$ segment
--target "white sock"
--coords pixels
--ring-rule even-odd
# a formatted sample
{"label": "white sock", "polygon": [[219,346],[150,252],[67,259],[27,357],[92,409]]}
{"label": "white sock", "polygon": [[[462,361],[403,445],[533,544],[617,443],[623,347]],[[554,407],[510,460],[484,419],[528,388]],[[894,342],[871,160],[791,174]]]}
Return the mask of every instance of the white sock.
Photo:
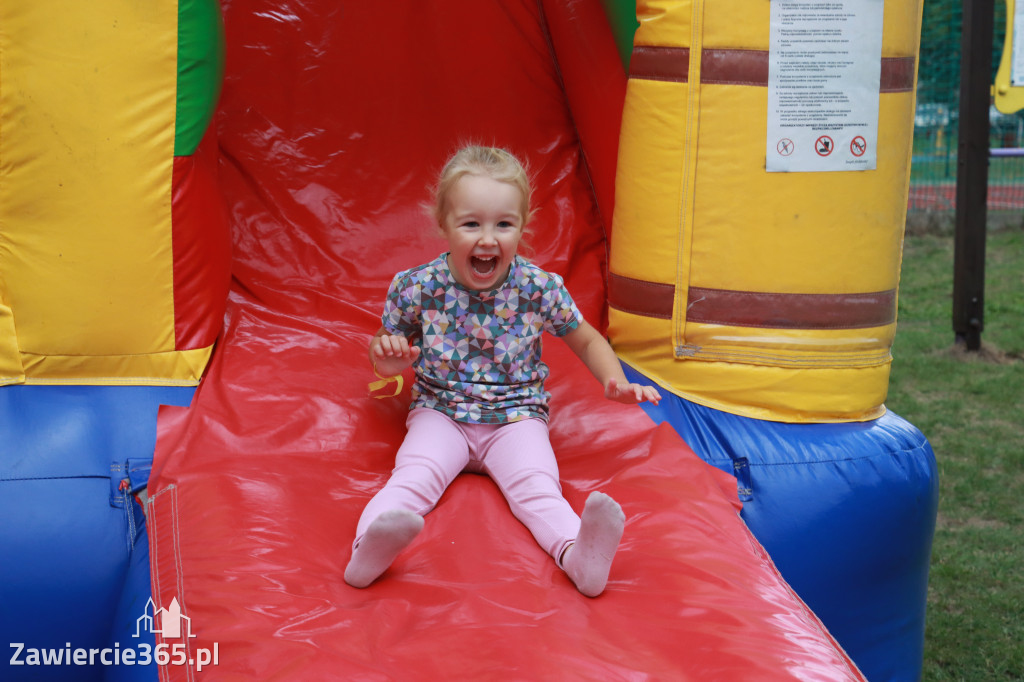
{"label": "white sock", "polygon": [[580,592],[589,597],[595,597],[602,593],[606,585],[613,557],[623,533],[625,517],[619,504],[606,494],[595,491],[588,497],[581,518],[581,528],[574,544],[567,549],[563,562],[564,569],[576,585]]}
{"label": "white sock", "polygon": [[397,556],[422,530],[425,521],[419,515],[407,510],[391,510],[381,514],[370,525],[354,551],[344,574],[345,581],[353,587],[362,588],[366,587],[379,577],[391,564]]}

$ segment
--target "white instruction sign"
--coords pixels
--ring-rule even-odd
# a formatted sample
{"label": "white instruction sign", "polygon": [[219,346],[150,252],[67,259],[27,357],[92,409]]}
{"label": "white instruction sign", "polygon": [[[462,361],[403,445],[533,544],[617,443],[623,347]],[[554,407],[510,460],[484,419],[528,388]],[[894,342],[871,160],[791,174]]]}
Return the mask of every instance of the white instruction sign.
{"label": "white instruction sign", "polygon": [[883,0],[771,0],[766,159],[766,170],[770,172],[872,171],[876,166],[883,13]]}

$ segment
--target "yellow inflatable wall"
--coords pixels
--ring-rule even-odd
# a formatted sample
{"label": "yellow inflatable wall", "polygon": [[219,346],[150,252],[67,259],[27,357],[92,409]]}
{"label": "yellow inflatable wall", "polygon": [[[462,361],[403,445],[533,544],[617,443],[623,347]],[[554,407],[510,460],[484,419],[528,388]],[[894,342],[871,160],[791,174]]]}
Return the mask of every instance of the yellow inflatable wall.
{"label": "yellow inflatable wall", "polygon": [[766,167],[770,2],[766,0],[640,0],[620,142],[609,281],[610,335],[620,357],[665,388],[696,403],[755,418],[795,422],[866,420],[882,415],[888,382],[908,187],[921,0],[885,0],[875,170],[824,172],[767,172]]}
{"label": "yellow inflatable wall", "polygon": [[[191,180],[211,177],[209,153],[203,161],[199,142],[210,121],[220,79],[216,41],[207,38],[220,27],[217,1],[141,2],[123,0],[53,3],[0,0],[0,383],[98,383],[195,384],[201,376],[221,324],[228,281],[227,222],[217,215],[217,200],[205,188],[189,199]],[[198,211],[197,201],[211,213],[190,227],[187,223]],[[187,296],[190,286],[207,293]]]}

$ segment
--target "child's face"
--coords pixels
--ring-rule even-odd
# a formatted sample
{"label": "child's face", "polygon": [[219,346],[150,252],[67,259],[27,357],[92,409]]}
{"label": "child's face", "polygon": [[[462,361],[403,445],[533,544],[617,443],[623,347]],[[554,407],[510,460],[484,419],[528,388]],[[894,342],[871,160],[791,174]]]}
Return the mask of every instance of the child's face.
{"label": "child's face", "polygon": [[448,265],[454,277],[463,287],[479,291],[493,289],[500,285],[506,278],[523,232],[523,217],[520,212],[522,197],[520,190],[513,185],[484,176],[464,175],[452,188],[449,203],[450,208],[441,227],[449,245]]}

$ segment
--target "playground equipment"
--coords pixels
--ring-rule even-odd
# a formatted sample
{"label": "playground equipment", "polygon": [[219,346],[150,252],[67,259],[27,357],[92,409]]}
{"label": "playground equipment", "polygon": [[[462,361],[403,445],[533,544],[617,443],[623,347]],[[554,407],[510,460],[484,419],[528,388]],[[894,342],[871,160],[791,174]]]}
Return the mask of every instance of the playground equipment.
{"label": "playground equipment", "polygon": [[[147,606],[140,558],[148,556],[155,611],[179,603],[197,638],[157,633],[152,646],[182,644],[187,664],[163,666],[166,679],[188,679],[202,651],[220,653],[203,677],[296,678],[543,677],[556,667],[560,678],[863,679],[850,657],[873,679],[911,679],[919,665],[928,549],[934,517],[934,470],[928,445],[912,427],[881,409],[893,319],[873,329],[866,365],[823,366],[824,380],[807,380],[799,349],[784,348],[782,367],[700,358],[645,361],[646,344],[629,329],[646,329],[653,350],[665,345],[649,320],[626,320],[619,296],[623,278],[648,282],[643,264],[624,258],[622,244],[649,248],[656,239],[629,223],[645,203],[630,182],[647,183],[633,163],[644,148],[672,138],[699,178],[675,197],[694,198],[687,220],[702,258],[722,258],[698,210],[730,201],[728,171],[740,174],[746,194],[815,189],[816,179],[787,174],[758,189],[751,143],[719,169],[724,122],[761,107],[762,85],[656,82],[630,67],[629,86],[608,21],[599,2],[405,4],[383,10],[370,3],[224,3],[227,67],[216,134],[201,126],[196,154],[167,159],[169,128],[183,118],[181,91],[189,12],[206,17],[202,35],[218,35],[211,2],[181,2],[178,13],[144,15],[131,3],[107,0],[65,26],[58,42],[78,54],[91,54],[94,37],[129,27],[146,35],[102,54],[144,53],[132,65],[162,74],[154,95],[136,87],[127,99],[152,118],[152,131],[65,119],[95,135],[76,154],[160,141],[160,154],[100,185],[150,197],[148,247],[110,252],[98,247],[134,240],[140,217],[113,216],[100,205],[91,242],[69,209],[39,241],[29,242],[35,203],[13,190],[30,186],[36,197],[60,171],[4,158],[0,362],[15,383],[197,383],[227,305],[226,323],[194,400],[191,388],[19,386],[4,389],[2,417],[20,425],[33,402],[34,423],[3,462],[4,518],[35,518],[39,525],[5,524],[0,544],[18,550],[19,571],[5,567],[2,609],[21,592],[40,602],[23,623],[5,622],[3,635],[32,647],[128,647]],[[418,205],[447,152],[466,139],[507,146],[528,160],[536,175],[535,261],[563,274],[586,317],[608,330],[631,366],[681,396],[651,415],[672,424],[655,427],[639,409],[606,404],[586,371],[556,341],[547,345],[555,404],[552,427],[567,497],[576,506],[598,486],[622,501],[630,521],[608,593],[593,603],[582,599],[510,517],[486,479],[462,477],[428,520],[424,535],[380,585],[356,594],[339,581],[358,511],[385,477],[402,432],[404,402],[366,400],[365,348],[391,275],[438,252]],[[894,290],[898,274],[899,202],[863,174],[849,181],[873,190],[875,203],[844,223],[816,202],[808,214],[836,229],[819,244],[867,238],[864,254],[835,293],[832,266],[815,282],[814,262],[740,271],[770,292],[782,280],[799,293],[830,296]],[[729,38],[725,10],[764,20],[767,9],[741,2],[703,14],[698,44],[690,22],[703,3],[638,3],[637,46],[690,49],[687,75],[701,73],[696,47],[765,51],[745,21]],[[641,121],[644,88],[701,93],[698,137],[676,136]],[[895,146],[879,158],[878,177],[904,180],[914,97],[906,87],[883,96],[880,128]],[[49,36],[41,17],[5,2],[0,75],[5,83],[38,52],[11,36]],[[887,3],[883,58],[912,63],[917,3]],[[153,666],[83,666],[81,678],[154,679]],[[225,234],[216,204],[222,197],[232,218],[234,282],[228,297]],[[704,289],[728,289],[725,270],[693,261]],[[824,355],[848,345],[850,331],[811,333]],[[67,680],[68,668],[8,667],[13,675]],[[103,607],[112,605],[88,635],[72,631],[76,616]],[[82,581],[60,593],[61,556],[76,566]],[[764,371],[780,378],[785,390],[743,388]],[[49,299],[34,291],[39,270],[56,273]],[[4,94],[3,121],[31,107]],[[105,566],[83,570],[101,533]],[[738,221],[723,249],[735,252],[746,238]],[[89,528],[70,525],[86,506],[98,511]],[[611,291],[605,292],[606,236],[611,231]],[[57,289],[75,291],[75,306],[54,305]],[[80,488],[81,503],[53,485],[56,478]],[[799,347],[802,331],[765,334]],[[145,520],[131,496],[148,484]],[[695,383],[686,376],[695,365],[717,375]],[[179,187],[204,198],[189,212]],[[60,452],[64,458],[44,471],[34,464]],[[46,152],[65,136],[37,137]],[[902,520],[876,531],[878,514]],[[110,321],[108,301],[129,302]],[[89,177],[73,163],[86,198]],[[76,25],[86,43],[65,42]],[[676,432],[715,468],[695,458]],[[840,172],[823,182],[844,189]]]}

